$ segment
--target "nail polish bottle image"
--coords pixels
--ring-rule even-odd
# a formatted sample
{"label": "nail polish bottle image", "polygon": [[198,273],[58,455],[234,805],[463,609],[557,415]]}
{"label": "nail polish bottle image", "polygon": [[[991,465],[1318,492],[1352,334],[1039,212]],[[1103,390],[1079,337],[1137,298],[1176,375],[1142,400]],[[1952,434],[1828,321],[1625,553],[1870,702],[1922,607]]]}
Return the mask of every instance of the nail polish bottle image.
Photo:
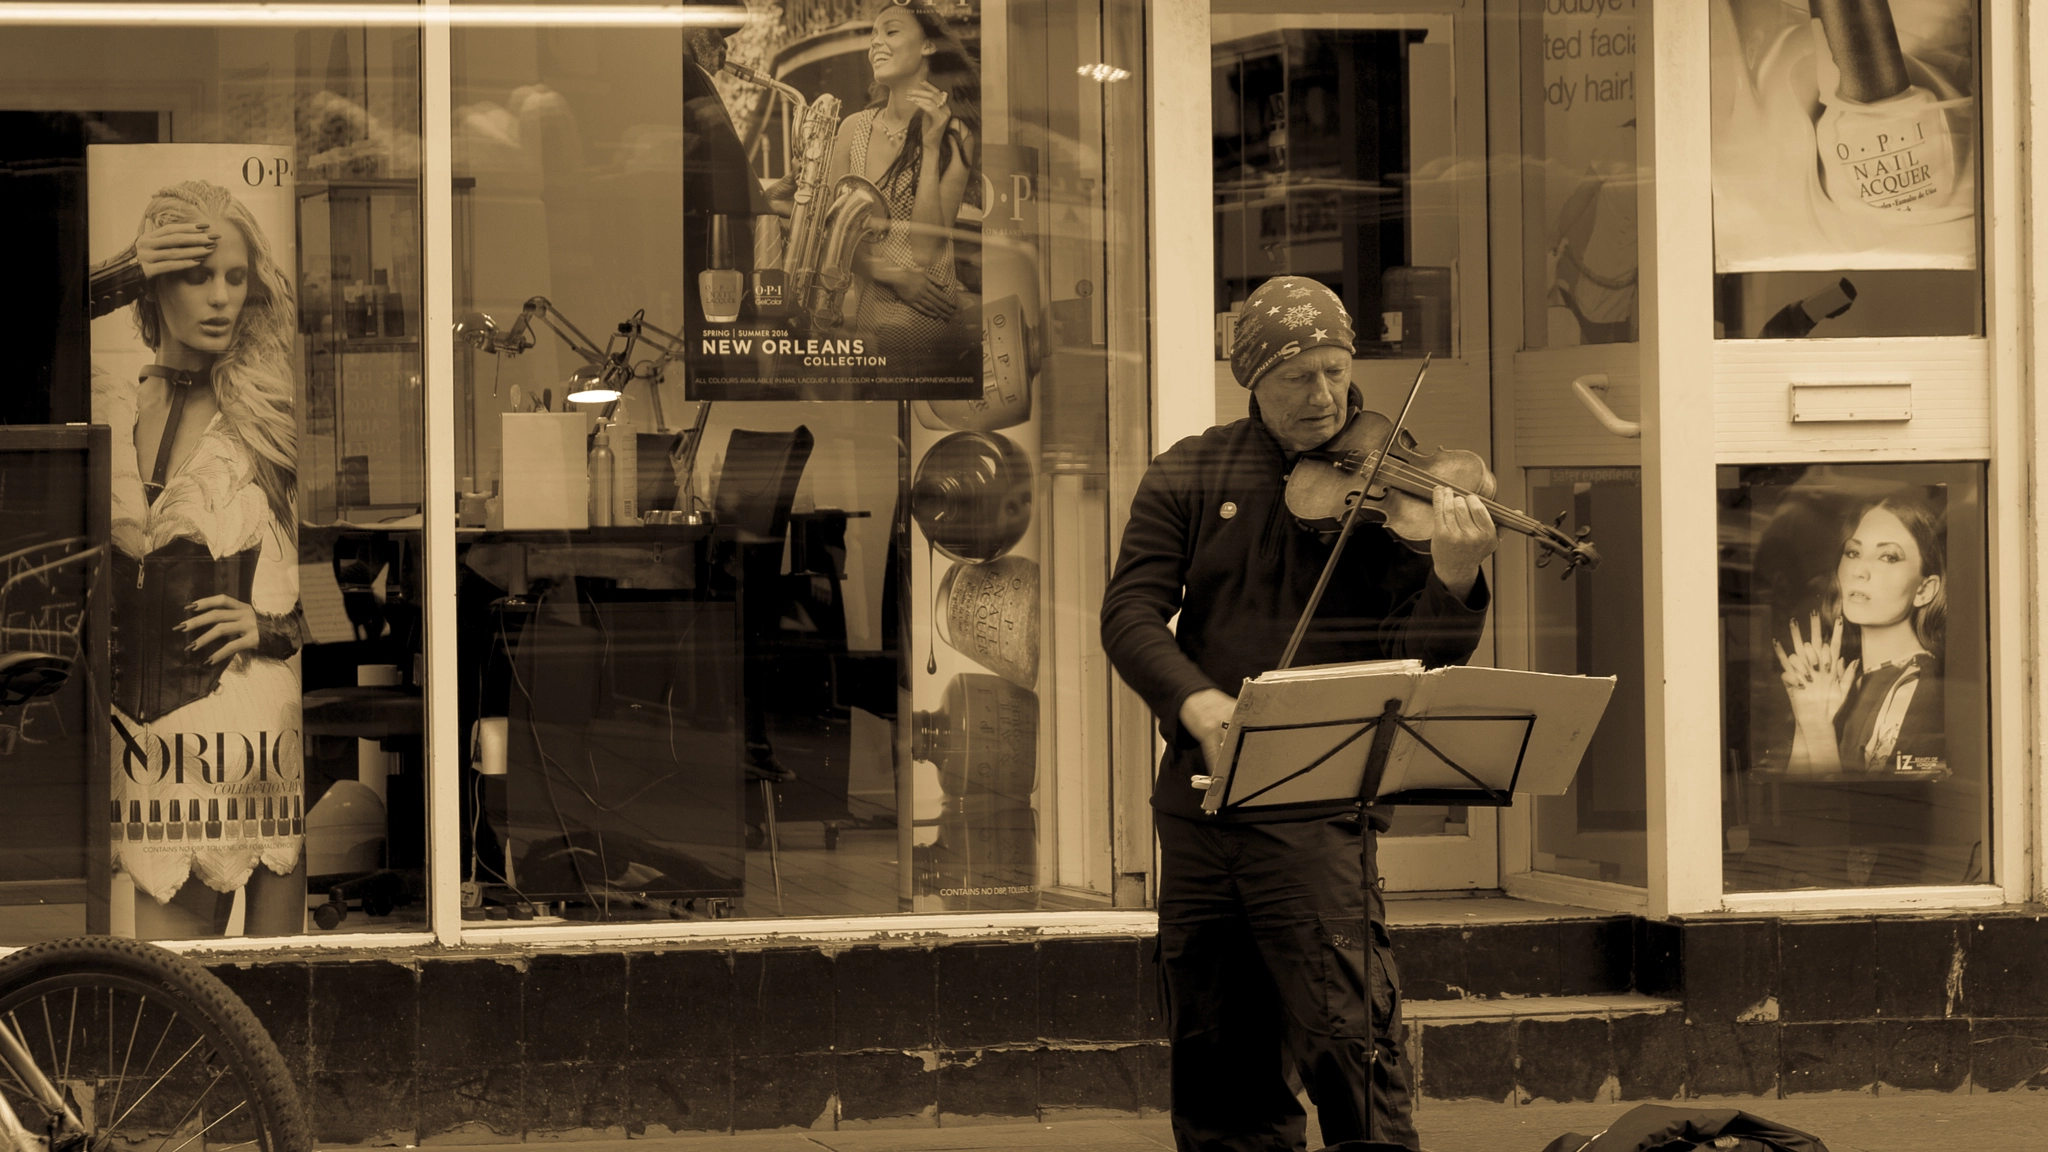
{"label": "nail polish bottle image", "polygon": [[246,838],[257,838],[259,829],[255,798],[245,798],[242,808],[242,836]]}
{"label": "nail polish bottle image", "polygon": [[276,835],[276,827],[274,803],[274,798],[264,797],[264,814],[260,825],[262,837],[268,838]]}
{"label": "nail polish bottle image", "polygon": [[110,803],[111,831],[113,840],[119,840],[123,838],[123,824],[121,802],[113,799]]}
{"label": "nail polish bottle image", "polygon": [[715,214],[710,219],[710,265],[699,273],[699,298],[705,321],[712,323],[731,323],[737,321],[745,288],[745,276],[735,268],[729,216]]}
{"label": "nail polish bottle image", "polygon": [[219,799],[215,798],[208,801],[207,818],[205,826],[205,834],[207,839],[219,839],[222,835],[222,825]]}
{"label": "nail polish bottle image", "polygon": [[177,799],[172,799],[169,805],[169,817],[166,828],[167,838],[171,840],[180,840],[184,838],[185,825],[183,819],[182,802]]}
{"label": "nail polish bottle image", "polygon": [[1945,111],[1935,95],[1911,82],[1888,0],[1812,0],[1811,11],[1821,25],[1840,78],[1815,130],[1825,187],[1831,199],[1843,207],[1888,211],[1925,211],[1946,207],[1957,189],[1957,151]]}
{"label": "nail polish bottle image", "polygon": [[162,802],[154,799],[149,802],[149,817],[146,829],[146,839],[153,841],[164,840],[165,832],[163,821]]}
{"label": "nail polish bottle image", "polygon": [[127,839],[131,841],[138,841],[144,839],[144,826],[142,818],[141,800],[130,800],[129,805],[129,819],[127,829]]}
{"label": "nail polish bottle image", "polygon": [[292,815],[291,822],[291,836],[303,835],[304,830],[303,823],[302,798],[295,796],[291,802]]}
{"label": "nail polish bottle image", "polygon": [[225,832],[227,838],[239,838],[241,834],[241,822],[239,816],[238,800],[231,796],[227,801]]}

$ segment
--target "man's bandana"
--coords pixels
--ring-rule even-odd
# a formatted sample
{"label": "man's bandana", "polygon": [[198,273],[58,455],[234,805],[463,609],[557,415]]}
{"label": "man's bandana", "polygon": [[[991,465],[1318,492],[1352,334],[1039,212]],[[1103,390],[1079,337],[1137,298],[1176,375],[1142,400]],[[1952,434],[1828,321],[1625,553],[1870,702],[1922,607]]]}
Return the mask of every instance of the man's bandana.
{"label": "man's bandana", "polygon": [[1336,346],[1355,353],[1354,334],[1350,318],[1338,296],[1326,286],[1306,277],[1289,275],[1269,279],[1253,293],[1239,314],[1231,357],[1232,372],[1239,385],[1250,388],[1272,367],[1313,347]]}

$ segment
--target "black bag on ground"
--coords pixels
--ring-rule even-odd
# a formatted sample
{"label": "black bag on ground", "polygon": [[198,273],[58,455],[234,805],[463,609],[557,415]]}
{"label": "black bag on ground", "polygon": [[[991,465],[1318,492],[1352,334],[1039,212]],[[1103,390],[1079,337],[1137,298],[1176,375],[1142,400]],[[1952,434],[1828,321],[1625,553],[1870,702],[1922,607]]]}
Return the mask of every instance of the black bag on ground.
{"label": "black bag on ground", "polygon": [[1592,1137],[1570,1132],[1551,1142],[1543,1152],[1690,1152],[1695,1149],[1717,1152],[1827,1152],[1826,1147],[1817,1137],[1736,1109],[1693,1109],[1660,1105],[1643,1105],[1629,1111],[1602,1133]]}

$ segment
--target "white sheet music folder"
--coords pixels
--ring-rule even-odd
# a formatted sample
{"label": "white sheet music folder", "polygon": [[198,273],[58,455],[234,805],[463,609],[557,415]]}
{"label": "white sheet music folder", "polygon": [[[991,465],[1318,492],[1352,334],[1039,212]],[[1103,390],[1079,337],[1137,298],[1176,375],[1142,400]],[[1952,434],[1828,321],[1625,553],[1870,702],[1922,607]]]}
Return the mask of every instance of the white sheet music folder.
{"label": "white sheet music folder", "polygon": [[1359,796],[1378,721],[1389,701],[1400,701],[1401,725],[1392,742],[1377,797],[1429,803],[1433,792],[1448,793],[1436,802],[1478,801],[1504,803],[1514,792],[1554,796],[1567,790],[1615,686],[1614,678],[1561,675],[1489,668],[1451,667],[1425,671],[1416,661],[1382,661],[1357,664],[1314,666],[1266,674],[1243,683],[1225,746],[1226,770],[1214,777],[1204,797],[1205,812],[1327,803]]}

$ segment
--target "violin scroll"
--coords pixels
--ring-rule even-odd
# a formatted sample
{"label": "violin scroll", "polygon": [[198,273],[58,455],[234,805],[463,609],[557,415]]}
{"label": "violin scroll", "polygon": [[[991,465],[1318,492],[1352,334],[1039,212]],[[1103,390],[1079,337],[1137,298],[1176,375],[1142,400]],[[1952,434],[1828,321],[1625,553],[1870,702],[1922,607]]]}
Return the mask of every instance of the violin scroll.
{"label": "violin scroll", "polygon": [[1534,567],[1546,569],[1554,558],[1561,558],[1566,562],[1560,578],[1569,579],[1581,565],[1590,570],[1597,569],[1602,558],[1590,538],[1591,525],[1579,527],[1575,533],[1567,534],[1563,527],[1568,513],[1560,512],[1549,526],[1541,526],[1541,533],[1530,533],[1540,549]]}

